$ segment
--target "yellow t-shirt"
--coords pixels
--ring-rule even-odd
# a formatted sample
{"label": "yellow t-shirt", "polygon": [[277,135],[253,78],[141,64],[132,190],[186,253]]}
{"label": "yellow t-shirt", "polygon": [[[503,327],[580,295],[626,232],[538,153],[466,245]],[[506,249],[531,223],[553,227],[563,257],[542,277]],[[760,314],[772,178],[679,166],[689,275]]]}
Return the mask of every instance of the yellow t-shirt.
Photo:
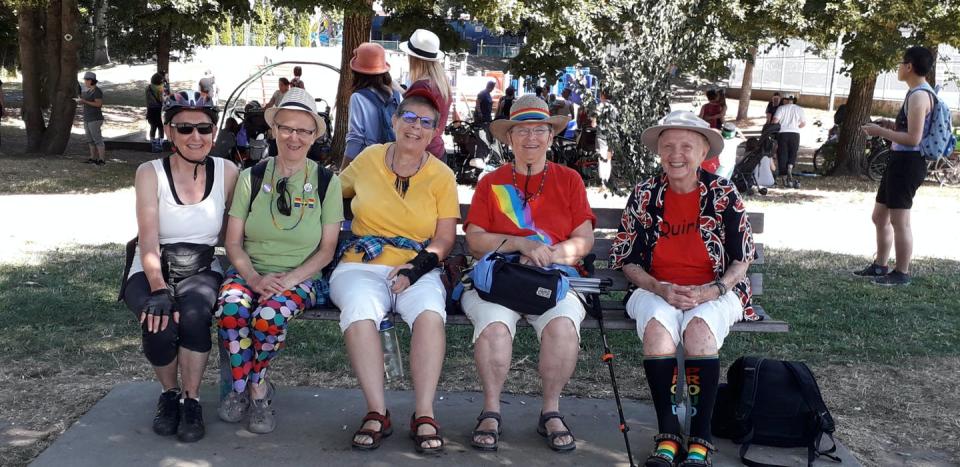
{"label": "yellow t-shirt", "polygon": [[[386,164],[385,158],[388,144],[367,146],[340,175],[344,198],[352,198],[351,207],[354,217],[352,223],[352,233],[357,236],[371,235],[385,237],[402,236],[422,243],[434,236],[438,219],[459,218],[459,206],[455,176],[450,168],[434,157],[429,157],[419,171],[409,179],[409,187],[405,197],[401,197],[395,187],[396,176]],[[394,266],[408,262],[416,256],[416,252],[387,245],[380,256],[367,263]],[[341,262],[362,262],[362,254],[349,251],[341,257]]]}

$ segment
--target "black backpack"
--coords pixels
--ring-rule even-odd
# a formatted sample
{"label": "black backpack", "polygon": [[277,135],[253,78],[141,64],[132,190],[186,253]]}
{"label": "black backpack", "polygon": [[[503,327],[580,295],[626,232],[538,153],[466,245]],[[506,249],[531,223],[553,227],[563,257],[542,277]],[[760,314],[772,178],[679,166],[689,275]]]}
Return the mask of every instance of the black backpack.
{"label": "black backpack", "polygon": [[[741,444],[740,457],[744,465],[752,467],[773,467],[773,464],[765,464],[750,460],[745,457],[751,443],[779,447],[806,447],[808,451],[808,465],[812,466],[814,460],[821,455],[840,463],[840,458],[832,455],[836,450],[836,444],[833,438],[835,427],[834,421],[824,403],[814,376],[806,364],[799,362],[781,361],[756,357],[740,357],[728,369],[727,382],[719,387],[712,422],[712,431],[715,436],[732,439],[736,443]],[[821,450],[820,443],[824,435],[828,436],[834,446],[827,450]]]}

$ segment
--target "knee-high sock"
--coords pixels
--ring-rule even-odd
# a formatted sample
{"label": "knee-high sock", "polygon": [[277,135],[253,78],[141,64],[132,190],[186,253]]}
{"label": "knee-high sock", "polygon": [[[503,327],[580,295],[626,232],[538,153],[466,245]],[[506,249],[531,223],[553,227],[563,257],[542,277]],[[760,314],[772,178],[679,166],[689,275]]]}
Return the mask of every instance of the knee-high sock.
{"label": "knee-high sock", "polygon": [[711,423],[719,381],[719,360],[717,355],[710,356],[686,357],[685,364],[687,386],[690,396],[691,406],[694,410],[691,420],[690,435],[712,442],[711,433]]}
{"label": "knee-high sock", "polygon": [[657,356],[645,357],[643,363],[658,421],[658,426],[660,433],[666,433],[680,435],[682,430],[674,410],[677,369],[676,361],[673,355],[668,356]]}

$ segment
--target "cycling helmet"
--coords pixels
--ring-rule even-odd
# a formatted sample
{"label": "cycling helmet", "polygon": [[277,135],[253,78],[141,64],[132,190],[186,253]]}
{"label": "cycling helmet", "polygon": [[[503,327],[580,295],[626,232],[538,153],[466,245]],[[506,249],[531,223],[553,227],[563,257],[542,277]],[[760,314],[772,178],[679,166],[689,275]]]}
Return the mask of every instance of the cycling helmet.
{"label": "cycling helmet", "polygon": [[207,114],[213,122],[217,122],[218,110],[212,101],[207,98],[202,96],[200,92],[192,91],[180,91],[170,95],[165,101],[163,107],[164,124],[169,124],[174,116],[178,113],[185,110],[200,110]]}

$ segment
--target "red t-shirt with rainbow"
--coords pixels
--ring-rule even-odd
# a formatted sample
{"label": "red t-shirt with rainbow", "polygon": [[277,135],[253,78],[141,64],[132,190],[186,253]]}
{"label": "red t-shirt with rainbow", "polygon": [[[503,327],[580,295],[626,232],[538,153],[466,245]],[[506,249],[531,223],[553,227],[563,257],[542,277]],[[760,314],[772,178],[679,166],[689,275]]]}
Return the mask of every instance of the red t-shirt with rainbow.
{"label": "red t-shirt with rainbow", "polygon": [[[551,245],[567,240],[574,229],[589,220],[592,224],[596,224],[596,218],[589,205],[584,184],[579,174],[569,168],[548,162],[545,170],[528,178],[522,173],[516,173],[516,184],[514,184],[513,164],[503,166],[482,178],[478,182],[464,227],[473,224],[489,232],[529,238]],[[534,196],[524,205],[524,189],[526,185],[526,196]],[[543,187],[542,192],[536,196],[542,181]]]}

